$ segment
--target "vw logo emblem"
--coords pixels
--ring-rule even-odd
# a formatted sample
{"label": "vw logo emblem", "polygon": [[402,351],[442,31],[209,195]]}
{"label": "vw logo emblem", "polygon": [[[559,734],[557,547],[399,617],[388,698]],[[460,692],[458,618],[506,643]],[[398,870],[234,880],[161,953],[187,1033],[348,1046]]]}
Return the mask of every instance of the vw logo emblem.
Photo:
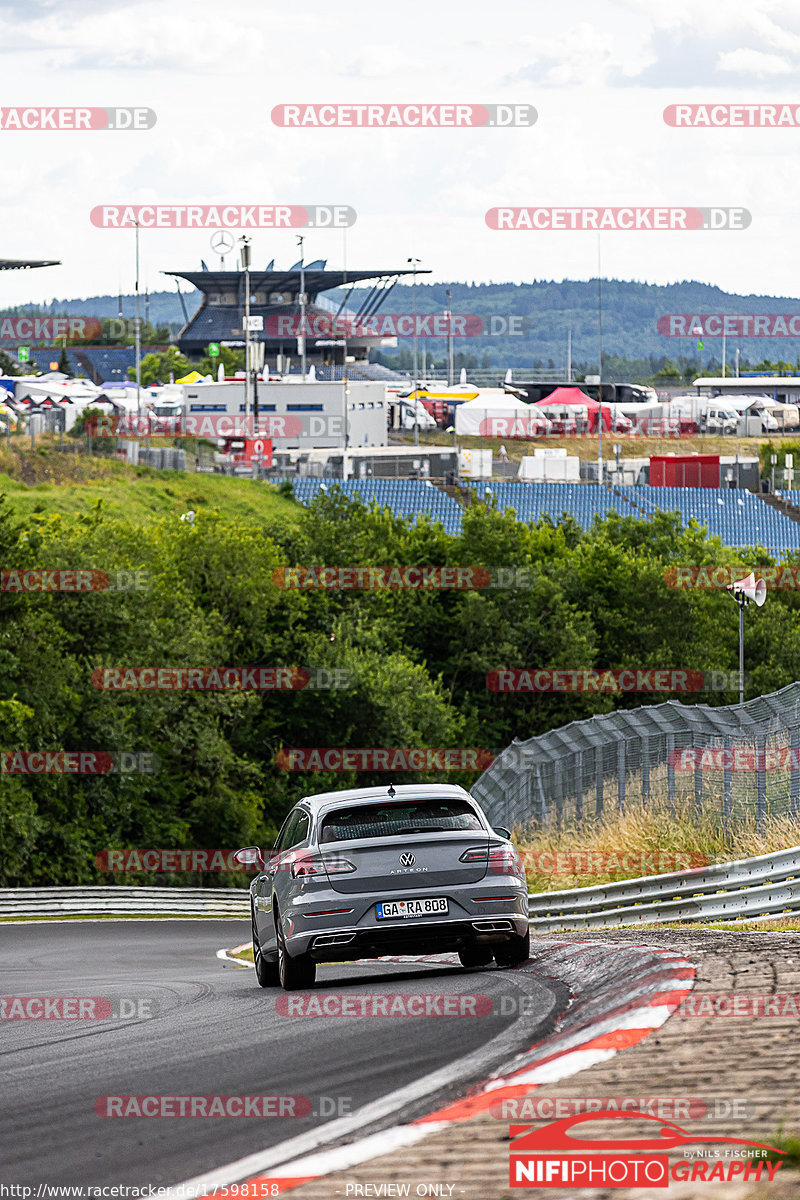
{"label": "vw logo emblem", "polygon": [[399,860],[402,866],[409,867],[415,863],[416,859],[414,853],[407,852],[400,855],[400,859]]}

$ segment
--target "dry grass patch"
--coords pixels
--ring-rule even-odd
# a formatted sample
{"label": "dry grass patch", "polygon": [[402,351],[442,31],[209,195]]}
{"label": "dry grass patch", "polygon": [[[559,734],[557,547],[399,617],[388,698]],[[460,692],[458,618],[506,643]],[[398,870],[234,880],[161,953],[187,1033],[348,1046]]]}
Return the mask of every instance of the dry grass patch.
{"label": "dry grass patch", "polygon": [[725,831],[717,812],[698,814],[692,802],[678,800],[673,808],[665,801],[654,801],[648,805],[630,804],[624,813],[608,812],[590,826],[586,821],[583,828],[546,829],[514,839],[526,863],[529,890],[534,892],[563,890],[740,859],[800,846],[800,821],[787,816],[767,818],[763,832],[756,831],[755,821],[737,817]]}

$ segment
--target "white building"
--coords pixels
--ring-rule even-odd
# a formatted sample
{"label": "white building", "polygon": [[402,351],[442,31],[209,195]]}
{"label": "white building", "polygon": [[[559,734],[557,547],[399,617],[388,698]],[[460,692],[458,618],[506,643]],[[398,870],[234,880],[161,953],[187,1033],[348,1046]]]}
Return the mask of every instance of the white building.
{"label": "white building", "polygon": [[[388,412],[384,383],[371,382],[339,382],[258,382],[258,409],[260,417],[280,416],[285,418],[286,436],[271,435],[275,451],[308,450],[315,448],[375,447],[387,445]],[[181,384],[185,414],[223,414],[244,416],[246,410],[245,381]]]}

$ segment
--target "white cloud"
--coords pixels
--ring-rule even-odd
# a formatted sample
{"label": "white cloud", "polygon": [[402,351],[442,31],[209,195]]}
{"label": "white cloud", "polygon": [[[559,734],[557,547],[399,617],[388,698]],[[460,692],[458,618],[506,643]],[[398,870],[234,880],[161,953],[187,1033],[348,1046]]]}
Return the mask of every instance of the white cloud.
{"label": "white cloud", "polygon": [[[0,303],[132,288],[133,235],[91,227],[88,213],[95,204],[136,202],[341,203],[356,207],[359,221],[346,235],[347,261],[352,267],[397,266],[415,254],[441,278],[500,279],[591,277],[597,269],[597,237],[591,234],[496,233],[485,226],[484,212],[495,204],[648,204],[745,205],[754,215],[746,233],[603,235],[604,271],[658,281],[697,276],[741,291],[796,291],[791,255],[795,226],[792,198],[800,192],[800,162],[789,152],[798,131],[673,129],[664,124],[661,111],[669,103],[733,99],[799,102],[792,86],[800,59],[800,12],[794,0],[569,0],[505,0],[489,9],[483,0],[461,0],[458,7],[405,0],[402,10],[383,10],[371,0],[350,0],[342,11],[321,0],[291,7],[244,0],[222,9],[214,0],[171,0],[170,5],[84,0],[64,4],[0,2],[0,38],[4,105],[143,105],[157,111],[158,124],[148,132],[48,133],[2,132],[5,170],[0,178],[1,256],[62,258],[64,267],[0,277]],[[432,102],[532,103],[540,119],[531,129],[454,130],[282,129],[271,125],[270,110],[278,103],[334,100]],[[142,234],[143,277],[151,288],[174,287],[159,271],[198,267],[201,256],[210,261],[209,232],[161,230]],[[253,235],[254,260],[296,261],[294,233],[264,231]],[[346,239],[342,233],[308,231],[305,253],[341,266]]]}
{"label": "white cloud", "polygon": [[785,57],[766,53],[749,48],[741,48],[734,51],[720,54],[717,60],[717,64],[720,70],[746,74],[757,77],[768,77],[795,73],[796,69]]}

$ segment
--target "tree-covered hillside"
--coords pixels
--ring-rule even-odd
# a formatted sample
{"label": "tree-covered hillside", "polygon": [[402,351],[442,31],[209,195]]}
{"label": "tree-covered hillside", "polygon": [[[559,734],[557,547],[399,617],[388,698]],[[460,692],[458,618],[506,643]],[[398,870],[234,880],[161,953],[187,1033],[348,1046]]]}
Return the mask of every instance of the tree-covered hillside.
{"label": "tree-covered hillside", "polygon": [[[476,367],[562,370],[566,368],[568,335],[571,330],[573,365],[596,371],[599,355],[597,281],[533,281],[529,283],[430,283],[418,277],[416,306],[420,313],[445,312],[447,288],[451,290],[452,312],[480,316],[486,325],[494,318],[496,327],[513,317],[521,324],[521,333],[455,339],[455,351]],[[605,378],[615,378],[614,356],[627,358],[620,377],[655,374],[669,360],[684,359],[704,372],[722,359],[722,337],[705,337],[703,351],[696,351],[696,338],[668,338],[657,332],[658,317],[673,313],[800,313],[800,298],[732,294],[696,280],[664,285],[610,279],[602,282],[602,334]],[[766,358],[800,362],[800,338],[728,338],[727,361],[731,366],[737,347],[742,359],[756,364]],[[118,296],[99,296],[80,299],[58,299],[39,311],[110,318],[118,316]],[[178,329],[184,322],[178,293],[165,291],[150,294],[148,315],[151,323]],[[410,313],[413,309],[413,291],[410,282],[398,283],[383,306],[387,313]],[[447,350],[443,339],[419,338],[420,356],[423,348],[439,363]],[[198,307],[199,293],[186,289],[184,298],[190,317]],[[402,365],[407,365],[412,338],[401,338]],[[125,317],[134,314],[134,296],[121,297]],[[367,292],[354,290],[350,303],[356,308]],[[331,300],[341,300],[342,292],[327,293]],[[24,307],[0,313],[20,314]]]}

